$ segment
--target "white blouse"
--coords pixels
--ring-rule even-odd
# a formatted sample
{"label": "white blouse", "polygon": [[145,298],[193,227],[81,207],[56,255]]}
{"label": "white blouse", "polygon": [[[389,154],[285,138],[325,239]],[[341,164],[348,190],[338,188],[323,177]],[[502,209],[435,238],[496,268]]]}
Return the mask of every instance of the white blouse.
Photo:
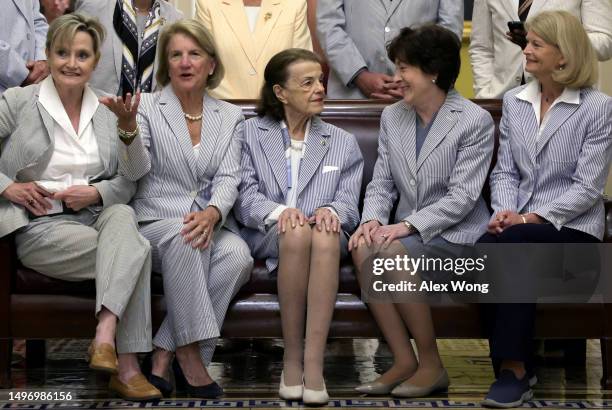
{"label": "white blouse", "polygon": [[[92,90],[86,86],[83,94],[78,131],[74,129],[57,92],[52,77],[48,76],[41,84],[39,95],[39,102],[54,120],[53,134],[51,138],[54,146],[54,150],[50,160],[40,179],[36,183],[52,193],[60,191],[74,185],[88,185],[90,179],[103,171],[103,164],[100,158],[98,146],[92,123],[93,116],[99,105],[98,98]],[[62,211],[61,201],[51,201],[54,208],[49,211],[50,214]]]}
{"label": "white blouse", "polygon": [[250,31],[252,34],[255,30],[256,24],[261,7],[257,6],[244,6],[244,8],[249,26]]}

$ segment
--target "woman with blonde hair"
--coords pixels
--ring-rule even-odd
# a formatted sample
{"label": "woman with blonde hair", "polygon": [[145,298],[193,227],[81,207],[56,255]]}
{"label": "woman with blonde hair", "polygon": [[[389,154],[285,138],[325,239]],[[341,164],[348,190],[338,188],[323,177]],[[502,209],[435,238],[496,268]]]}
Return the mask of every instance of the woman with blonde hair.
{"label": "woman with blonde hair", "polygon": [[100,57],[100,46],[104,37],[104,30],[97,20],[76,13],[55,18],[48,32],[46,48],[51,75],[39,84],[7,90],[0,100],[0,196],[0,237],[14,232],[18,256],[24,265],[50,277],[72,281],[96,279],[96,333],[89,349],[90,368],[112,374],[109,387],[126,400],[141,400],[161,398],[160,392],[145,380],[138,365],[136,353],[151,351],[150,276],[151,266],[150,247],[146,239],[139,234],[134,211],[126,204],[135,192],[135,184],[120,174],[115,115],[97,101],[102,92],[92,89],[87,84]]}
{"label": "woman with blonde hair", "polygon": [[196,20],[181,20],[166,27],[159,40],[160,56],[157,81],[163,88],[157,93],[140,95],[103,99],[105,103],[117,114],[122,153],[120,157],[127,178],[138,182],[138,188],[132,203],[140,225],[140,232],[151,242],[154,271],[162,273],[168,313],[153,341],[156,348],[153,355],[151,381],[167,396],[173,391],[168,372],[174,353],[186,380],[187,394],[203,398],[215,398],[223,395],[223,390],[209,375],[206,366],[210,363],[229,303],[238,290],[248,279],[253,264],[247,244],[237,235],[238,230],[230,212],[238,193],[244,120],[240,107],[209,97],[208,92],[219,84],[224,73],[210,33]]}
{"label": "woman with blonde hair", "polygon": [[[526,69],[536,79],[526,85],[509,91],[504,97],[502,118],[500,125],[500,145],[497,162],[490,179],[492,207],[494,211],[486,233],[479,242],[499,243],[593,243],[602,241],[604,230],[603,192],[609,170],[612,151],[612,98],[592,88],[597,81],[597,64],[594,50],[580,21],[566,11],[549,11],[540,14],[527,21],[527,44],[524,50]],[[482,404],[493,407],[516,407],[532,397],[530,378],[531,353],[535,316],[535,303],[488,305],[486,310],[491,356],[498,376]]]}

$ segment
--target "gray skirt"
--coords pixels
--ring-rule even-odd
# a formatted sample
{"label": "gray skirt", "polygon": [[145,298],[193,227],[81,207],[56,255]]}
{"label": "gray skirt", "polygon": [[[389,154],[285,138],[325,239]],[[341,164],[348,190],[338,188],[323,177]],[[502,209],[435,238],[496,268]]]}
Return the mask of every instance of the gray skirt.
{"label": "gray skirt", "polygon": [[[467,245],[451,243],[438,235],[426,244],[424,244],[420,234],[413,234],[399,239],[399,240],[406,249],[408,256],[412,258],[438,258],[445,259],[449,258],[453,259],[471,256],[473,251],[473,247]],[[442,281],[446,281],[454,277],[447,272],[431,270],[429,271],[420,271],[421,278],[425,280]]]}

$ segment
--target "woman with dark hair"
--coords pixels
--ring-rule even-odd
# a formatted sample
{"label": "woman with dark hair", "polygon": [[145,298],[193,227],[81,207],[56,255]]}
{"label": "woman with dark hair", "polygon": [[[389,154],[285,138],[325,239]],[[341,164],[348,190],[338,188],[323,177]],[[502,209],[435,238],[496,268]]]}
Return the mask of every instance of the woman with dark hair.
{"label": "woman with dark hair", "polygon": [[[603,239],[605,223],[603,193],[609,171],[612,152],[612,98],[591,88],[597,83],[598,69],[595,52],[588,35],[579,19],[566,11],[545,11],[526,21],[527,44],[523,52],[526,60],[525,70],[535,78],[532,82],[505,93],[500,128],[500,147],[497,162],[490,179],[492,207],[494,211],[487,232],[479,241],[489,243],[597,243]],[[532,303],[488,305],[486,311],[491,356],[497,377],[482,405],[505,408],[519,406],[533,395],[531,387],[538,380],[528,373],[532,366],[532,347],[536,305]]]}
{"label": "woman with dark hair", "polygon": [[[460,42],[451,31],[436,25],[426,25],[416,29],[404,28],[388,47],[389,58],[397,64],[395,78],[404,94],[403,100],[385,108],[382,115],[377,159],[372,180],[367,187],[361,225],[350,239],[349,245],[362,287],[370,281],[372,273],[370,260],[375,255],[386,258],[408,255],[434,257],[455,257],[463,251],[465,245],[472,245],[486,229],[488,214],[481,192],[492,156],[494,123],[488,112],[459,95],[453,88],[460,66]],[[376,381],[356,387],[359,392],[370,394],[389,394],[402,397],[420,397],[448,387],[449,380],[438,353],[430,309],[428,303],[384,303],[368,304],[394,355],[394,365]],[[399,195],[394,224],[389,224],[390,213]],[[419,355],[418,362],[411,345],[410,334],[415,340]]]}
{"label": "woman with dark hair", "polygon": [[242,178],[239,197],[235,209],[238,220],[245,225],[242,233],[255,258],[266,259],[266,266],[271,272],[278,268],[278,288],[285,353],[279,391],[280,398],[291,400],[303,399],[304,403],[314,405],[328,404],[328,397],[323,376],[323,358],[338,287],[339,264],[341,257],[347,254],[348,232],[354,229],[359,219],[358,204],[363,165],[362,156],[354,136],[321,120],[318,116],[323,109],[324,98],[323,75],[318,57],[312,52],[301,49],[288,49],[272,57],[265,70],[265,80],[257,111],[259,116],[245,122],[245,143],[242,156]]}

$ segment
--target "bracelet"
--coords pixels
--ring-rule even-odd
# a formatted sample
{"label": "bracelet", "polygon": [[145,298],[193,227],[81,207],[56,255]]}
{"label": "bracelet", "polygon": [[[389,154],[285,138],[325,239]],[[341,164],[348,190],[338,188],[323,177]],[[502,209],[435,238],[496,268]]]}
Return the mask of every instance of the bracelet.
{"label": "bracelet", "polygon": [[401,221],[408,230],[410,234],[414,233],[416,232],[416,228],[411,223],[406,220],[403,220]]}
{"label": "bracelet", "polygon": [[523,225],[524,224],[528,223],[527,222],[526,218],[524,214],[520,214],[519,216],[521,217]]}
{"label": "bracelet", "polygon": [[139,133],[139,128],[138,126],[132,131],[126,131],[118,127],[117,128],[119,139],[124,142],[128,141],[131,142]]}

